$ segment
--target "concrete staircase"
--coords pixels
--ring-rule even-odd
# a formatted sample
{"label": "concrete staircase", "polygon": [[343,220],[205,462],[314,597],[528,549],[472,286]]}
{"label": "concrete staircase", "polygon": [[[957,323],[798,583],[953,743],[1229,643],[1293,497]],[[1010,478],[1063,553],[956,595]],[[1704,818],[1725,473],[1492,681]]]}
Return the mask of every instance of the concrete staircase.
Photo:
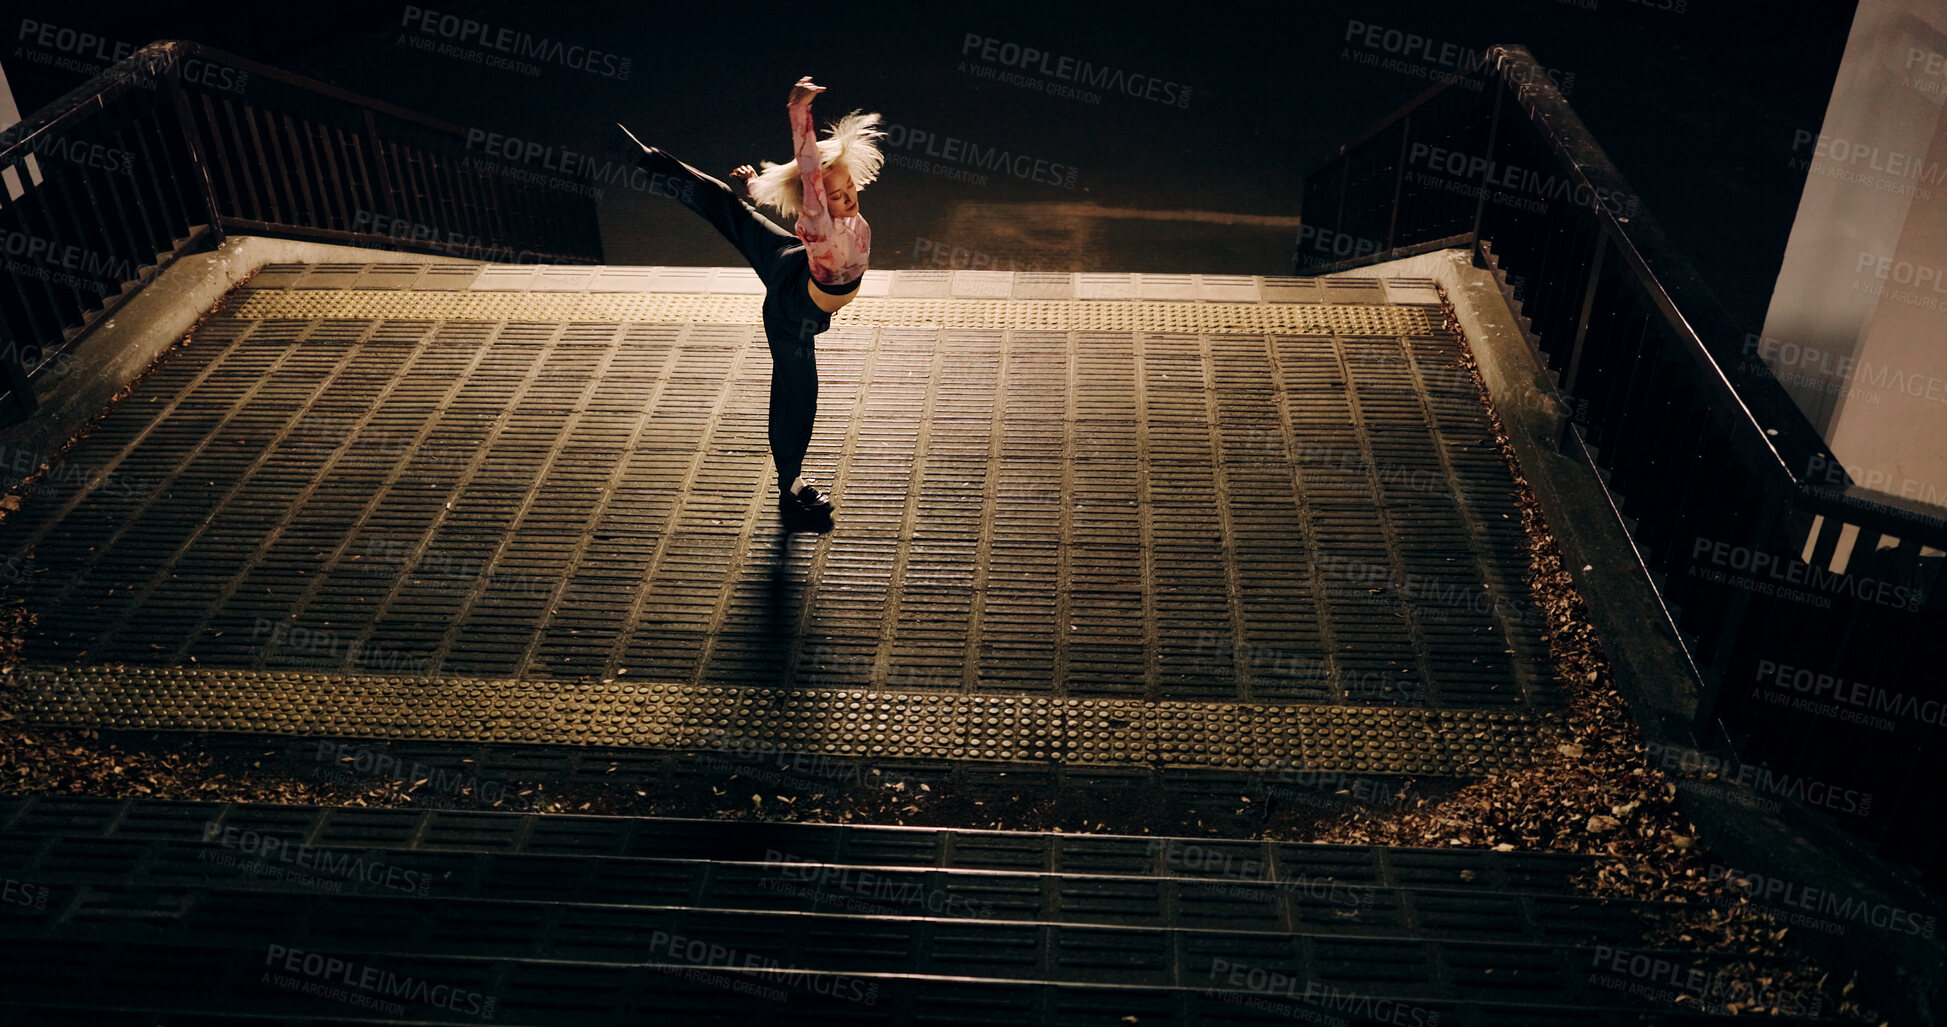
{"label": "concrete staircase", "polygon": [[1672,998],[1705,1005],[1734,958],[1642,946],[1643,925],[1682,907],[1579,897],[1570,882],[1590,861],[1560,855],[850,826],[44,798],[0,800],[0,875],[42,890],[0,919],[0,974],[10,1023],[447,1023],[734,1022],[758,1014],[793,1023],[1078,1023],[1631,1024],[1711,1022]]}

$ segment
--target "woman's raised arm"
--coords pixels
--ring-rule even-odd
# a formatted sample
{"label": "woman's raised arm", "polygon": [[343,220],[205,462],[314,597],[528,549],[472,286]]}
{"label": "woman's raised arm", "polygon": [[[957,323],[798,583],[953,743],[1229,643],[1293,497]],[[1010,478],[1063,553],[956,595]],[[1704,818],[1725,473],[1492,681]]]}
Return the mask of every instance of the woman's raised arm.
{"label": "woman's raised arm", "polygon": [[792,86],[787,104],[793,139],[794,154],[798,164],[803,195],[800,207],[800,220],[809,219],[816,226],[815,233],[821,237],[829,235],[830,227],[825,195],[825,187],[816,135],[810,112],[811,99],[826,89],[814,84],[809,76],[805,76]]}

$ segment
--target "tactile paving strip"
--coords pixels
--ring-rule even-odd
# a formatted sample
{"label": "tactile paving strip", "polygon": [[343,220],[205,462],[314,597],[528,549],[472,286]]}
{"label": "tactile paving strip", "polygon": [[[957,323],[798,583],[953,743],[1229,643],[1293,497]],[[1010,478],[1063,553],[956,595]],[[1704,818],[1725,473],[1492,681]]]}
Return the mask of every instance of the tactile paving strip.
{"label": "tactile paving strip", "polygon": [[[948,325],[963,329],[1008,329],[1054,331],[1164,331],[1329,333],[1403,335],[1439,330],[1442,318],[1439,307],[1365,304],[1181,302],[860,297],[833,316],[833,327],[876,325]],[[367,319],[398,320],[661,322],[753,324],[761,321],[762,296],[605,293],[351,290],[249,290],[228,313],[243,320]]]}
{"label": "tactile paving strip", "polygon": [[193,669],[28,668],[6,675],[20,718],[48,725],[362,738],[450,737],[472,740],[682,749],[721,748],[743,738],[811,754],[921,759],[1040,761],[1237,768],[1304,767],[1376,774],[1470,775],[1524,765],[1552,734],[1551,726],[1526,713],[1296,705],[1177,703],[607,683],[558,683],[249,672]]}
{"label": "tactile paving strip", "polygon": [[[1419,304],[1440,305],[1437,283],[1427,278],[1334,278],[1201,274],[868,270],[859,288],[859,298],[904,297],[1039,300],[1195,300],[1236,303]],[[762,295],[763,283],[749,267],[484,265],[461,263],[403,264],[283,264],[267,264],[246,284],[249,289],[334,290],[407,290]]]}

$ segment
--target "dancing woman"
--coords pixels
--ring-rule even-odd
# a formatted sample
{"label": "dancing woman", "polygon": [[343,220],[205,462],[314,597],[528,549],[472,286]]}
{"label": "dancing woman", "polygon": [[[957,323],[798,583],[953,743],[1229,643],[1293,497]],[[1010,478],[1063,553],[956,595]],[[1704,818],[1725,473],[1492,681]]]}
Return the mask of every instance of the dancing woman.
{"label": "dancing woman", "polygon": [[671,193],[712,223],[744,256],[767,287],[761,317],[773,362],[769,409],[769,443],[778,475],[780,512],[789,527],[828,516],[833,508],[828,497],[801,477],[802,461],[812,434],[817,392],[814,338],[830,326],[831,315],[856,296],[870,254],[870,227],[859,214],[857,191],[875,180],[884,160],[877,144],[879,115],[854,112],[833,125],[827,139],[817,140],[810,115],[811,99],[825,89],[805,76],[792,87],[787,101],[795,161],[783,164],[765,163],[761,172],[745,164],[733,171],[757,202],[796,217],[795,234],[784,232],[724,184],[654,147],[644,145],[643,167],[677,181],[694,182]]}

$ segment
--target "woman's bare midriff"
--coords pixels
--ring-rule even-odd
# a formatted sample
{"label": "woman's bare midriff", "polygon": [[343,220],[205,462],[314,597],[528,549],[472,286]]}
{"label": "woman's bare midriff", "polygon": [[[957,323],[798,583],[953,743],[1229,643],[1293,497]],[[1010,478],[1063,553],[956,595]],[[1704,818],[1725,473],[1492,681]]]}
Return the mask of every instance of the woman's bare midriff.
{"label": "woman's bare midriff", "polygon": [[856,289],[851,292],[840,294],[829,293],[819,288],[814,279],[807,279],[808,294],[817,307],[827,313],[835,313],[859,294]]}

